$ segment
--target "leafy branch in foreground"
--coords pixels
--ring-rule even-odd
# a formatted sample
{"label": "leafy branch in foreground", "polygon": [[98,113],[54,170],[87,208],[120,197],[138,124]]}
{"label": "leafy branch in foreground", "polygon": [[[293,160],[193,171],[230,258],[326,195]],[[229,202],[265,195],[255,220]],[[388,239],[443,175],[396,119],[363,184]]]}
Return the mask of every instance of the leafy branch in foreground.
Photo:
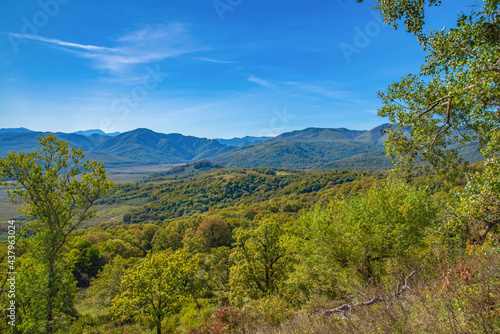
{"label": "leafy branch in foreground", "polygon": [[[422,31],[425,21],[424,22],[425,14],[425,7],[440,6],[441,4],[441,0],[393,0],[389,1],[383,0],[377,0],[377,4],[374,8],[378,9],[383,16],[385,21],[393,27],[398,28],[398,21],[403,20],[406,27],[407,32],[417,36],[421,43],[425,43],[425,35]],[[360,3],[364,0],[355,0]]]}
{"label": "leafy branch in foreground", "polygon": [[458,200],[456,204],[451,207],[450,213],[452,218],[448,220],[446,225],[449,229],[456,230],[464,235],[470,245],[482,245],[487,239],[488,235],[492,232],[498,231],[498,226],[500,226],[500,164],[496,159],[488,159],[485,169],[469,175],[468,181],[464,191],[458,194]]}
{"label": "leafy branch in foreground", "polygon": [[[440,5],[441,1],[429,0],[409,0],[387,1],[379,0],[377,6],[387,22],[396,27],[399,20],[404,19],[408,31],[416,35],[428,54],[419,74],[409,74],[388,87],[386,91],[378,93],[384,105],[379,111],[379,116],[388,118],[396,127],[388,131],[389,135],[386,141],[386,151],[401,169],[411,169],[418,159],[428,162],[441,170],[456,168],[462,161],[458,156],[456,148],[478,139],[480,149],[489,149],[491,154],[499,151],[492,148],[498,145],[498,133],[500,129],[500,24],[499,0],[481,0],[479,5],[472,6],[469,14],[460,14],[455,28],[423,33],[425,5]],[[403,129],[410,129],[409,133]]]}

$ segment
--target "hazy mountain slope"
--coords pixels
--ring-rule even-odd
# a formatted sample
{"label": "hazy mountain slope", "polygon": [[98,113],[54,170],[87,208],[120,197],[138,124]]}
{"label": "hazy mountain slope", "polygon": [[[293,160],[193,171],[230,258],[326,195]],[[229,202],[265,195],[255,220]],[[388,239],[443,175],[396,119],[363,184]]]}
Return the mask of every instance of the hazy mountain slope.
{"label": "hazy mountain slope", "polygon": [[[383,143],[386,136],[382,132],[389,124],[384,124],[367,131],[348,130],[344,128],[336,129],[311,128],[285,133],[271,139],[251,145],[240,147],[222,145],[220,141],[177,134],[164,134],[145,129],[138,129],[120,134],[113,137],[96,133],[87,135],[56,133],[57,139],[69,141],[72,146],[84,149],[87,158],[99,160],[108,165],[182,164],[205,160],[231,167],[268,167],[302,169],[322,171],[337,169],[372,171],[392,168],[389,158],[385,156]],[[13,151],[32,151],[38,146],[37,137],[50,133],[34,132],[21,128],[8,130],[6,134],[0,134],[0,157]],[[458,150],[462,156],[471,161],[481,160],[482,156],[477,150],[475,141]],[[243,137],[231,143],[239,145],[246,145],[246,140],[259,140],[263,137]]]}
{"label": "hazy mountain slope", "polygon": [[[372,155],[378,159],[383,155],[383,147],[376,138],[370,134],[366,137],[360,137],[367,132],[344,129],[331,129],[309,128],[304,130],[285,133],[267,142],[238,149],[220,155],[210,160],[231,167],[275,167],[307,169],[317,165],[317,169],[321,169],[332,161],[337,161],[355,156],[362,155],[363,160],[368,160]],[[361,170],[365,166],[360,166]],[[379,132],[378,136],[382,137]]]}
{"label": "hazy mountain slope", "polygon": [[162,134],[146,129],[137,129],[108,139],[96,145],[91,152],[94,154],[109,154],[119,158],[138,163],[180,163],[189,162],[201,159],[207,156],[211,156],[226,152],[228,148],[214,140],[189,136],[184,136],[180,134]]}
{"label": "hazy mountain slope", "polygon": [[21,128],[0,128],[0,135],[9,134],[22,134],[27,133],[34,132],[34,131],[27,129],[23,127],[19,127]]}
{"label": "hazy mountain slope", "polygon": [[[37,148],[38,144],[37,138],[41,136],[45,136],[51,133],[37,132],[28,132],[30,133],[12,134],[8,134],[0,135],[0,156],[3,156],[13,151],[19,152],[22,151],[29,152],[33,151]],[[86,150],[90,150],[95,145],[92,140],[84,136],[74,134],[54,133],[59,140],[64,140],[69,142],[71,146],[72,146]]]}
{"label": "hazy mountain slope", "polygon": [[[96,133],[88,135],[82,135],[74,133],[55,133],[58,139],[68,141],[71,146],[84,149],[86,156],[90,159],[97,159],[105,163],[120,164],[183,163],[195,161],[214,156],[232,149],[221,144],[217,141],[178,134],[165,134],[157,133],[147,129],[138,129],[113,137]],[[14,151],[22,151],[29,152],[35,150],[38,145],[37,138],[51,133],[35,132],[18,133],[6,131],[6,134],[0,134],[0,157]]]}
{"label": "hazy mountain slope", "polygon": [[115,136],[120,134],[120,132],[106,133],[103,131],[99,129],[92,129],[88,130],[83,130],[75,132],[73,133],[81,135],[90,136],[95,134],[103,136]]}
{"label": "hazy mountain slope", "polygon": [[384,141],[387,136],[387,135],[382,132],[386,129],[389,128],[390,124],[389,123],[385,123],[372,129],[368,131],[363,132],[355,138],[354,139],[355,141],[366,142],[372,143],[378,145],[383,145]]}
{"label": "hazy mountain slope", "polygon": [[308,128],[303,130],[298,130],[290,132],[284,133],[274,138],[272,141],[281,141],[281,140],[297,142],[326,142],[351,141],[357,137],[366,131],[350,130],[343,128],[334,129],[330,128]]}
{"label": "hazy mountain slope", "polygon": [[262,137],[244,136],[246,137],[239,138],[237,137],[230,139],[215,138],[214,140],[216,140],[220,143],[227,146],[243,147],[267,141],[272,139],[274,137]]}

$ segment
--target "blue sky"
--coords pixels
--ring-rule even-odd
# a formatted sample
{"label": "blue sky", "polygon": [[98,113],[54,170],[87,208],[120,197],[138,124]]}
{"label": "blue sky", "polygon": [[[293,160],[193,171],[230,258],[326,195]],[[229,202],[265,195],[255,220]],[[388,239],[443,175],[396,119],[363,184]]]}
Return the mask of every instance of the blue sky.
{"label": "blue sky", "polygon": [[[353,0],[277,1],[245,0],[155,0],[133,1],[30,0],[26,1],[1,1],[0,9],[3,14],[0,24],[0,127],[25,127],[33,130],[71,132],[79,130],[99,128],[107,132],[123,132],[142,127],[165,133],[179,133],[209,138],[254,135],[276,135],[283,132],[311,127],[344,127],[352,129],[369,129],[386,121],[375,114],[380,106],[376,93],[409,72],[417,73],[425,57],[414,37],[383,24],[377,12],[372,9],[374,0],[359,4]],[[452,0],[429,12],[428,27],[435,29],[453,26],[458,13],[472,1]]]}

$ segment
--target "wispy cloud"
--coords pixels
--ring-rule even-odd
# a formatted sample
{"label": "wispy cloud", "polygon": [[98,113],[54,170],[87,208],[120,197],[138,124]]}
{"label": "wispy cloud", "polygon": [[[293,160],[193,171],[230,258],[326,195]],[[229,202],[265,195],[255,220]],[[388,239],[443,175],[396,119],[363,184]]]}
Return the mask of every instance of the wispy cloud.
{"label": "wispy cloud", "polygon": [[259,78],[256,77],[252,75],[251,75],[246,79],[249,81],[256,84],[261,86],[264,87],[268,88],[272,88],[273,86],[269,81]]}
{"label": "wispy cloud", "polygon": [[258,96],[256,95],[243,92],[237,91],[231,90],[233,91],[229,91],[236,94],[245,96],[255,98]]}
{"label": "wispy cloud", "polygon": [[212,108],[218,107],[221,104],[217,102],[213,102],[215,103],[209,103],[193,106],[195,107],[191,107],[175,110],[170,111],[165,115],[171,116],[175,115],[179,115],[184,117],[188,115],[189,114],[191,114],[202,111],[209,110]]}
{"label": "wispy cloud", "polygon": [[80,49],[88,51],[103,52],[112,51],[112,49],[104,47],[90,45],[86,45],[68,42],[63,41],[51,38],[47,38],[36,35],[26,35],[14,33],[10,33],[10,35],[20,38],[28,39],[37,41],[56,46],[68,47],[76,49]]}
{"label": "wispy cloud", "polygon": [[218,60],[210,58],[202,57],[198,57],[196,58],[193,59],[209,62],[214,63],[228,64],[232,64],[235,63],[234,61]]}
{"label": "wispy cloud", "polygon": [[[319,98],[326,99],[333,101],[340,101],[351,104],[363,104],[368,101],[361,99],[357,97],[359,95],[355,92],[339,88],[340,84],[335,82],[321,81],[318,82],[305,83],[295,82],[282,82],[286,85],[292,89],[292,91],[302,94],[310,97],[315,96]],[[293,93],[288,95],[293,96]]]}
{"label": "wispy cloud", "polygon": [[181,23],[176,22],[144,26],[143,27],[118,38],[114,41],[116,45],[112,47],[97,46],[70,42],[34,35],[10,34],[19,38],[24,38],[43,43],[49,46],[66,51],[91,60],[94,68],[111,72],[113,74],[119,74],[131,66],[141,64],[145,64],[160,61],[164,59],[178,56],[187,53],[203,50],[203,47],[196,46],[186,26]]}
{"label": "wispy cloud", "polygon": [[295,88],[313,94],[325,97],[331,99],[344,99],[352,94],[351,92],[344,90],[334,89],[333,87],[329,87],[325,85],[315,84],[300,84],[295,86]]}
{"label": "wispy cloud", "polygon": [[318,108],[325,109],[325,107],[323,106],[316,105],[303,103],[295,102],[291,102],[298,105],[309,107],[312,108]]}

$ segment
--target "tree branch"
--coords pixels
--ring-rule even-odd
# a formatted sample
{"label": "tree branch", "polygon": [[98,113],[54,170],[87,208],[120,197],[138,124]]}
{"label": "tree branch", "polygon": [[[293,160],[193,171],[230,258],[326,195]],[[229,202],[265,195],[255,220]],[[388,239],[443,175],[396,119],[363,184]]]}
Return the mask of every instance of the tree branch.
{"label": "tree branch", "polygon": [[[359,302],[353,305],[347,303],[335,308],[325,310],[321,313],[324,315],[330,315],[334,313],[340,313],[343,317],[346,311],[350,311],[354,308],[362,306],[369,306],[383,301],[388,299],[397,297],[410,288],[408,281],[410,278],[417,274],[417,270],[415,269],[405,278],[404,285],[398,285],[397,291],[386,297],[381,297],[375,296],[371,299],[363,302]],[[316,312],[314,312],[307,315],[309,316]]]}
{"label": "tree branch", "polygon": [[494,65],[495,66],[491,66],[490,69],[491,70],[495,72],[496,72],[500,73],[500,66]]}
{"label": "tree branch", "polygon": [[418,115],[419,118],[432,111],[433,111],[434,108],[439,105],[440,102],[442,101],[450,98],[450,95],[448,95],[443,97],[442,97],[437,100],[431,104],[431,106],[426,110],[422,112]]}

